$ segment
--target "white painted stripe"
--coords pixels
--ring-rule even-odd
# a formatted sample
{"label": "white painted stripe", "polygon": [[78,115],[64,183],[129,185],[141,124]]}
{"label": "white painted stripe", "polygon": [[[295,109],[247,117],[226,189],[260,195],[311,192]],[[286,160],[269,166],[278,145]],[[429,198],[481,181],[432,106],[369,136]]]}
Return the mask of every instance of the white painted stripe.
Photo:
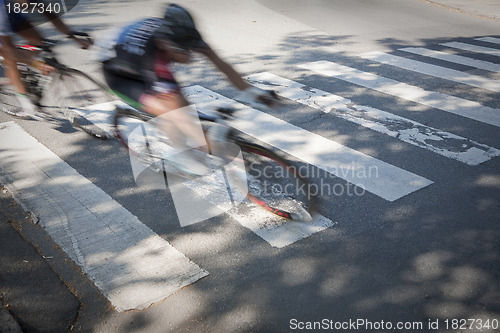
{"label": "white painted stripe", "polygon": [[439,51],[433,50],[417,47],[401,48],[400,51],[402,51],[411,53],[442,60],[480,69],[495,72],[500,72],[500,64],[497,64],[485,61],[462,56]]}
{"label": "white painted stripe", "polygon": [[0,165],[2,182],[6,183],[20,201],[39,218],[39,222],[54,240],[83,270],[109,300],[118,311],[144,308],[167,297],[181,288],[194,282],[208,274],[147,227],[106,193],[84,177],[13,122],[0,124]]}
{"label": "white painted stripe", "polygon": [[495,126],[500,127],[500,110],[484,106],[476,102],[467,100],[437,92],[427,91],[419,87],[413,86],[390,79],[341,65],[326,61],[319,61],[300,65],[299,67],[310,70],[322,75],[329,76],[394,96],[419,103],[448,112],[471,119]]}
{"label": "white painted stripe", "polygon": [[489,43],[500,44],[500,38],[490,37],[484,37],[480,38],[476,38],[475,40],[487,42]]}
{"label": "white painted stripe", "polygon": [[500,49],[498,49],[486,47],[470,44],[459,42],[446,42],[448,43],[444,43],[440,44],[440,45],[453,48],[479,53],[488,54],[486,55],[500,56]]}
{"label": "white painted stripe", "polygon": [[239,110],[236,121],[233,121],[233,126],[241,131],[273,146],[291,155],[364,189],[389,201],[393,201],[433,183],[429,180],[354,150],[265,113],[247,107],[221,95],[199,86],[194,86],[184,89],[187,98],[198,108],[211,108],[222,105],[228,105]]}
{"label": "white painted stripe", "polygon": [[500,92],[500,82],[486,78],[451,69],[406,58],[380,52],[370,52],[359,55],[362,58],[371,60],[419,73],[444,79],[472,86],[497,92]]}
{"label": "white painted stripe", "polygon": [[320,90],[307,87],[299,83],[268,73],[261,73],[245,77],[249,82],[264,89],[272,89],[280,95],[308,106],[336,116],[398,139],[411,144],[470,165],[477,165],[500,155],[500,150],[473,141],[466,138],[442,131],[396,115],[372,107],[356,105],[349,100]]}

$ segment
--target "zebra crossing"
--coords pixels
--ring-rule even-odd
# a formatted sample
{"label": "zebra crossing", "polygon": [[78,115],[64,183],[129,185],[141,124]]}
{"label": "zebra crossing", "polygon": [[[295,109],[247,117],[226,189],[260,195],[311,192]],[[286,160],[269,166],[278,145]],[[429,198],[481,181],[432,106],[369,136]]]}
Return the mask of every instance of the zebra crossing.
{"label": "zebra crossing", "polygon": [[[201,86],[192,86],[184,89],[184,93],[193,105],[204,113],[219,105],[227,105],[240,110],[234,126],[239,130],[317,168],[390,202],[432,185],[435,181],[357,151],[318,134],[287,122],[264,112],[242,105],[234,99],[222,95]],[[476,166],[500,156],[500,149],[483,143],[406,118],[392,112],[368,105],[359,105],[345,97],[268,72],[250,74],[245,78],[255,86],[276,91],[281,97],[330,115],[332,122],[337,117],[359,125],[411,145],[470,166]],[[298,64],[297,68],[376,91],[462,117],[467,121],[476,121],[487,126],[500,127],[500,109],[483,105],[476,101],[425,89],[421,87],[329,61],[320,60],[313,62]],[[497,92],[500,87],[500,81],[449,68],[379,52],[371,52],[358,55],[360,59],[381,63],[406,71],[410,71],[447,80],[453,84],[466,85],[487,91]],[[483,70],[496,71],[500,65],[473,58],[430,49],[405,47],[398,50],[447,61]],[[289,241],[276,241],[276,230],[268,238],[258,225],[252,225],[236,215],[230,215],[275,247],[284,247],[302,238],[293,236]],[[476,38],[476,40],[493,44],[486,53],[490,55],[500,40],[492,37]],[[369,170],[371,167],[377,170],[377,177],[366,177],[365,173],[359,174],[354,170]],[[322,218],[317,231],[336,224]],[[466,49],[484,53],[484,46],[469,44]],[[96,116],[96,123],[105,124],[105,118]],[[314,232],[299,232],[304,238]],[[99,115],[94,106],[92,113]],[[99,104],[98,109],[107,108]]]}
{"label": "zebra crossing", "polygon": [[[83,203],[91,213],[88,218],[92,223],[113,216],[113,221],[98,230],[102,234],[90,234],[92,225],[83,225],[72,231],[68,229],[68,219],[63,221],[53,212],[45,212],[50,217],[46,229],[51,230],[51,235],[72,258],[84,268],[117,308],[127,310],[141,307],[165,297],[181,287],[194,282],[208,273],[179,253],[133,216],[94,186],[35,140],[14,125],[4,123],[0,128],[0,136],[10,137],[15,134],[27,148],[21,151],[6,140],[1,140],[0,154],[6,155],[0,161],[12,161],[9,167],[0,162],[3,173],[10,167],[11,171],[5,181],[17,180],[14,187],[27,192],[22,197],[44,212],[43,203],[35,199],[44,197],[67,218],[71,218],[62,205],[50,197],[60,192],[75,199],[70,208]],[[426,177],[356,150],[317,133],[257,109],[242,105],[234,99],[198,85],[185,88],[185,95],[199,111],[206,112],[215,106],[228,105],[240,110],[234,125],[237,129],[337,178],[359,187],[389,203],[427,188],[439,181],[429,173]],[[500,156],[500,144],[495,146],[464,137],[397,114],[389,108],[385,110],[373,105],[359,105],[343,95],[268,72],[250,74],[245,78],[255,86],[276,91],[283,98],[304,106],[324,116],[324,121],[334,121],[338,118],[387,136],[388,140],[396,140],[470,167],[476,167]],[[326,60],[297,64],[295,69],[306,75],[318,75],[348,84],[363,87],[395,98],[416,103],[433,110],[461,118],[465,126],[472,123],[487,127],[500,127],[500,104],[484,105],[477,101],[427,89],[414,83],[401,82],[382,75]],[[500,37],[475,38],[469,44],[462,41],[443,43],[444,50],[419,47],[407,47],[399,49],[400,53],[414,54],[428,58],[428,63],[386,53],[371,52],[358,55],[359,60],[391,66],[393,70],[411,71],[429,77],[445,80],[454,85],[464,85],[490,93],[500,92],[500,81],[492,79],[486,75],[474,74],[429,63],[437,60],[495,73],[500,72],[500,61],[494,62],[477,59],[472,53],[500,58]],[[254,213],[244,216],[228,211],[229,217],[260,237],[272,247],[285,248],[298,241],[341,223],[332,216],[317,216],[314,222],[308,225],[299,223],[270,223],[268,213]],[[157,256],[168,262],[168,257],[175,257],[173,265],[180,265],[180,275],[159,294],[150,292],[156,286],[142,285],[143,295],[155,294],[155,299],[141,298],[139,302],[132,300],[136,293],[123,286],[135,279],[152,276],[164,283],[170,273],[166,271],[155,271],[137,264],[143,255],[145,262],[151,262],[150,252],[158,251]],[[102,103],[78,111],[104,130],[110,131],[109,120],[114,106]],[[53,189],[45,191],[18,173],[15,163],[22,163],[22,159],[30,159],[33,170],[26,171],[46,181]],[[121,246],[130,245],[130,256],[124,254],[112,261],[112,250],[109,246],[119,243],[118,238],[132,230],[140,231],[140,239],[128,238]],[[357,171],[376,169],[376,176],[371,177]],[[85,191],[73,188],[67,184],[84,184]],[[464,55],[448,52],[449,48],[466,51]],[[139,241],[147,250],[139,250],[134,244]],[[114,274],[113,279],[104,273],[106,269]],[[104,202],[108,202],[111,206],[105,207]],[[100,249],[99,240],[104,244]],[[103,266],[102,272],[96,268]],[[213,202],[222,205],[226,202]],[[88,196],[96,198],[93,202]]]}

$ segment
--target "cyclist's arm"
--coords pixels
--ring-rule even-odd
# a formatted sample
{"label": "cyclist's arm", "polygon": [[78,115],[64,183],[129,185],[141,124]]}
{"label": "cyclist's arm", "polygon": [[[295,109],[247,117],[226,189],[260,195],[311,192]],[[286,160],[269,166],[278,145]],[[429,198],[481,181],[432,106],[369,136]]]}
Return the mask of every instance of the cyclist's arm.
{"label": "cyclist's arm", "polygon": [[[73,31],[56,15],[55,14],[48,11],[44,11],[43,15],[44,14],[56,28],[57,30],[66,35],[78,43],[85,49],[89,48],[92,45],[91,42],[84,38],[79,38],[73,34]],[[19,2],[25,3],[29,4],[31,0],[19,0]]]}
{"label": "cyclist's arm", "polygon": [[236,70],[229,64],[220,58],[206,43],[203,48],[198,49],[197,51],[205,55],[221,72],[225,74],[230,81],[234,86],[242,91],[242,94],[239,99],[242,102],[251,104],[255,103],[260,104],[264,104],[267,106],[273,106],[278,100],[277,96],[274,91],[266,90],[253,86],[246,82]]}
{"label": "cyclist's arm", "polygon": [[69,29],[69,28],[60,18],[55,15],[50,13],[46,13],[46,16],[50,19],[52,24],[62,33],[66,35],[78,43],[82,46],[82,48],[86,49],[92,46],[92,43],[88,40],[84,38],[79,38],[73,34],[73,31]]}
{"label": "cyclist's arm", "polygon": [[204,46],[196,51],[206,56],[221,72],[225,74],[228,79],[234,86],[240,90],[244,90],[250,87],[250,86],[232,66],[223,60],[207,45]]}

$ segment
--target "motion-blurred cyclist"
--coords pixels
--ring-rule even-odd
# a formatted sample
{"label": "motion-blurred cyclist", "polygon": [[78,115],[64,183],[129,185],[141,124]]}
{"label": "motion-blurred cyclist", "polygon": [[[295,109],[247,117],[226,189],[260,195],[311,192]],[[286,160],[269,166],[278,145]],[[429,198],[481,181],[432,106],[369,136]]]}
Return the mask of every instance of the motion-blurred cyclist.
{"label": "motion-blurred cyclist", "polygon": [[[17,34],[28,40],[35,46],[42,46],[44,40],[42,36],[39,32],[22,13],[20,10],[16,10],[14,4],[24,3],[29,4],[29,0],[0,0],[0,56],[2,56],[6,65],[6,75],[15,87],[17,92],[16,96],[22,108],[16,115],[22,117],[27,117],[40,118],[38,107],[34,105],[28,97],[26,89],[21,79],[17,66],[17,62],[21,62],[33,66],[46,73],[55,70],[41,61],[32,58],[32,53],[27,53],[15,48],[12,39],[12,34]],[[54,14],[49,12],[44,12],[44,14],[58,30],[74,40],[81,45],[85,49],[91,46],[91,42],[86,38],[82,38],[78,37],[79,33],[71,31],[67,25],[58,17]]]}
{"label": "motion-blurred cyclist", "polygon": [[176,4],[169,4],[163,17],[145,19],[132,23],[111,36],[96,42],[99,53],[97,57],[103,64],[105,78],[109,86],[128,103],[149,113],[169,120],[163,122],[163,128],[179,152],[185,152],[176,155],[174,164],[183,171],[193,174],[205,174],[206,168],[202,159],[196,158],[195,151],[187,143],[189,138],[195,147],[200,147],[204,151],[207,145],[205,138],[197,121],[197,114],[188,107],[188,103],[181,91],[179,85],[174,77],[171,66],[171,62],[189,63],[193,52],[203,54],[222,72],[235,87],[264,104],[271,105],[275,97],[272,93],[249,85],[227,62],[223,61],[203,39],[196,28],[194,20],[187,10]]}

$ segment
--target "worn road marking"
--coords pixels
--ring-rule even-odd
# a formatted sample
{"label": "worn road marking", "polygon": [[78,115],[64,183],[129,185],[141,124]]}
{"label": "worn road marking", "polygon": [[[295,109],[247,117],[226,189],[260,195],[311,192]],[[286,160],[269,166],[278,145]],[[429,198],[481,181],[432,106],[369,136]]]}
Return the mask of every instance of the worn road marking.
{"label": "worn road marking", "polygon": [[272,89],[282,96],[308,106],[336,116],[398,139],[411,144],[470,165],[477,165],[500,155],[500,150],[487,146],[457,135],[439,130],[399,116],[372,107],[357,105],[342,97],[318,89],[307,87],[301,84],[270,73],[260,73],[247,76],[246,79],[253,84],[264,89]]}

